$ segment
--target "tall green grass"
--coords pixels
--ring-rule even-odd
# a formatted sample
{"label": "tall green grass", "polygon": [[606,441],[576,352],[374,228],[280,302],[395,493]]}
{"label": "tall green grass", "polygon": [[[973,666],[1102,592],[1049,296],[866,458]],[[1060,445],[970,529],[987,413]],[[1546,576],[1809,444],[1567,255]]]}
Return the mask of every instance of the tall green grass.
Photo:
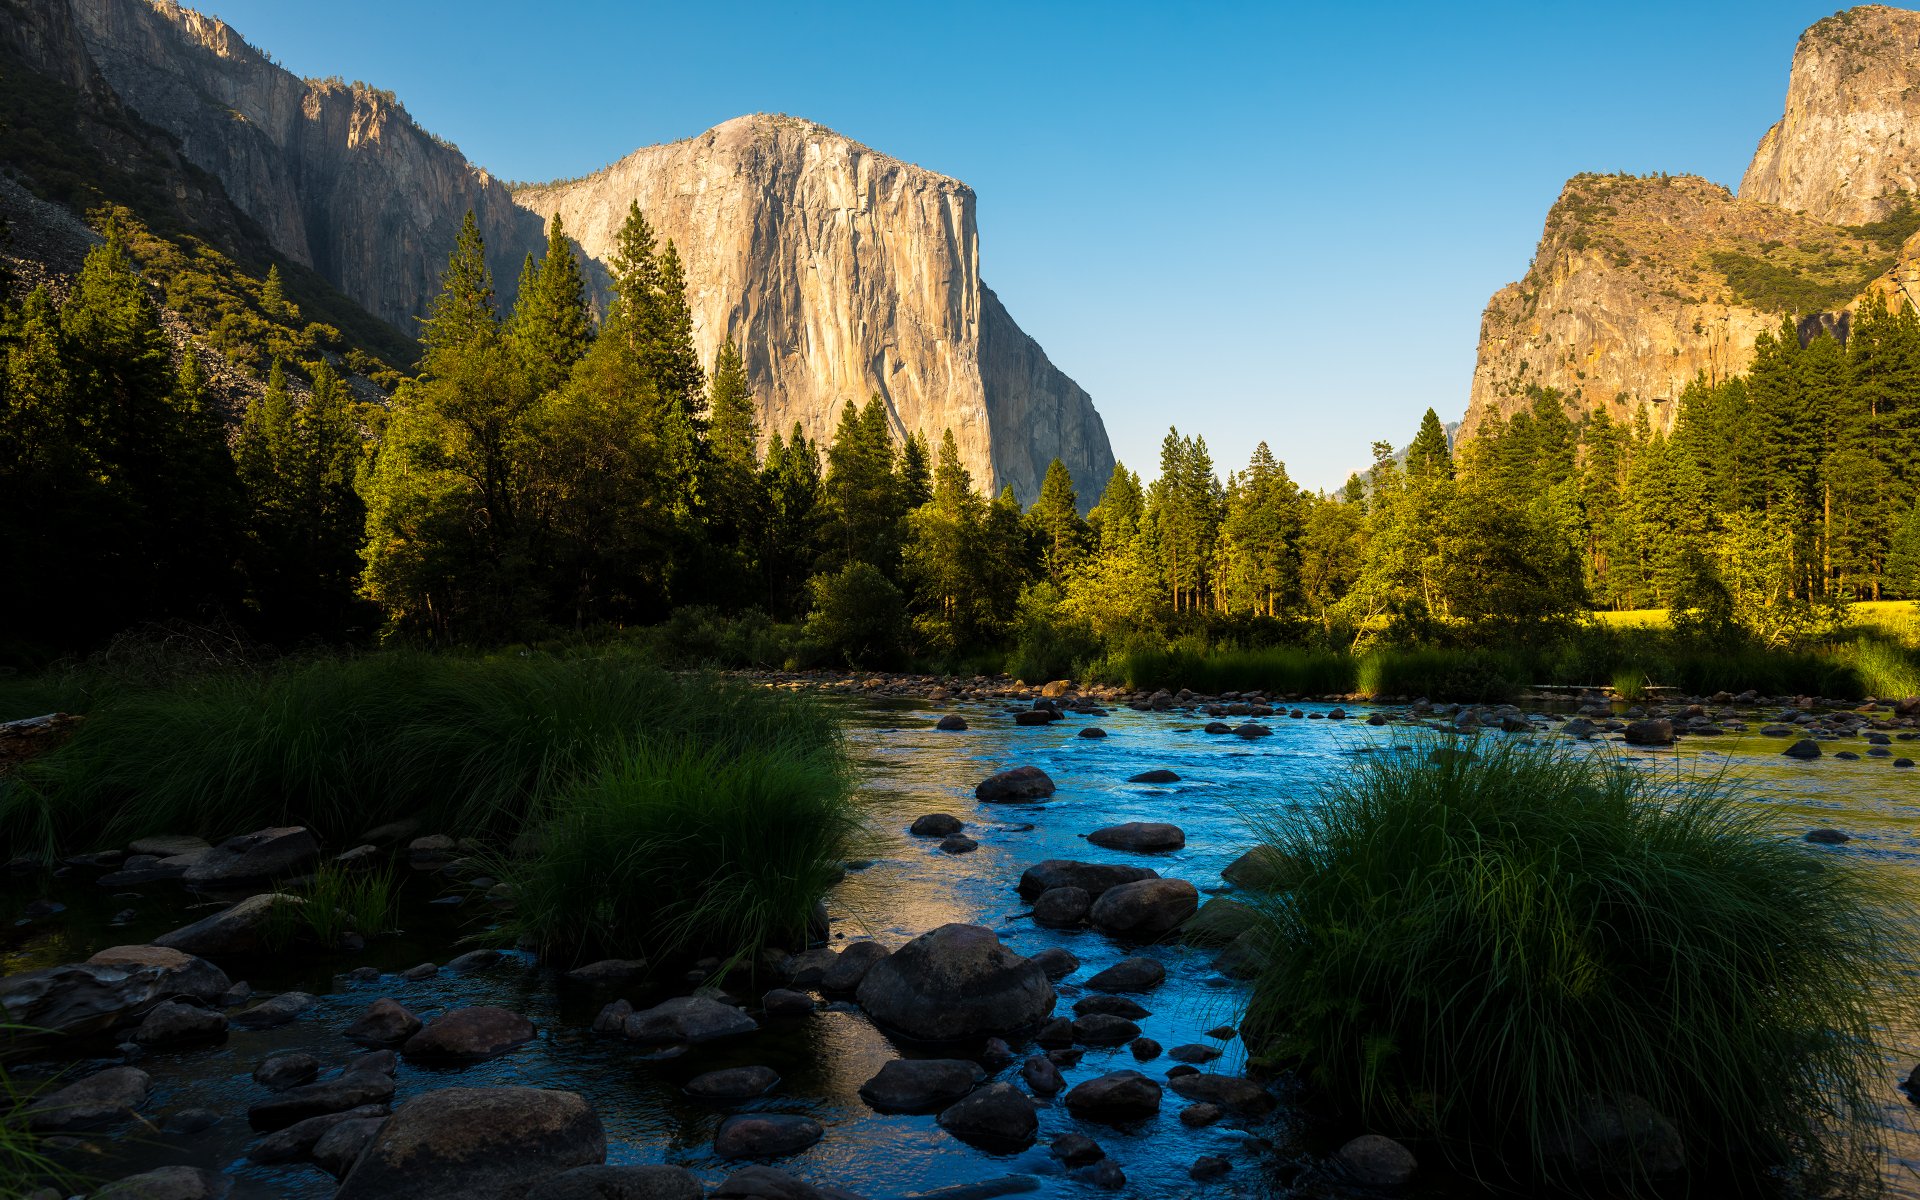
{"label": "tall green grass", "polygon": [[371,938],[394,930],[396,918],[395,879],[393,869],[355,870],[325,863],[295,893],[299,902],[279,903],[269,910],[264,935],[268,946],[282,949],[306,935],[325,948],[336,948],[348,932]]}
{"label": "tall green grass", "polygon": [[604,771],[573,783],[530,838],[531,852],[496,867],[512,888],[515,906],[507,925],[546,954],[582,959],[641,950],[656,957],[718,946],[805,945],[812,906],[839,877],[861,829],[849,773],[836,744],[788,734],[759,746],[721,750],[687,742],[632,745]]}
{"label": "tall green grass", "polygon": [[1293,888],[1260,901],[1261,926],[1274,951],[1252,997],[1245,1030],[1258,1053],[1296,1061],[1323,1102],[1358,1127],[1435,1140],[1459,1166],[1508,1181],[1577,1184],[1547,1149],[1589,1097],[1639,1096],[1678,1125],[1694,1177],[1749,1190],[1776,1168],[1820,1178],[1875,1178],[1882,1142],[1874,1101],[1886,1089],[1880,1048],[1888,1017],[1911,1002],[1908,901],[1853,860],[1791,840],[1723,778],[1658,779],[1604,759],[1515,743],[1489,743],[1436,764],[1418,741],[1367,758],[1327,785],[1317,807],[1253,815],[1257,833],[1304,868]]}
{"label": "tall green grass", "polygon": [[[16,1082],[4,1068],[0,1066],[0,1196],[27,1196],[39,1187],[56,1186],[63,1195],[74,1192],[82,1181],[75,1173],[63,1167],[48,1154],[42,1137],[30,1128],[26,1109],[35,1097],[34,1092]],[[15,1034],[34,1035],[36,1031],[15,1025],[0,1024],[0,1044]]]}
{"label": "tall green grass", "polygon": [[0,782],[0,831],[19,844],[47,847],[165,832],[197,833],[214,839],[272,824],[305,824],[333,842],[347,841],[373,825],[405,817],[464,836],[504,838],[545,814],[554,797],[632,739],[692,737],[721,751],[743,749],[797,729],[829,737],[829,718],[795,699],[712,678],[676,676],[623,655],[466,658],[397,652],[224,671],[163,684],[111,690],[67,744]]}

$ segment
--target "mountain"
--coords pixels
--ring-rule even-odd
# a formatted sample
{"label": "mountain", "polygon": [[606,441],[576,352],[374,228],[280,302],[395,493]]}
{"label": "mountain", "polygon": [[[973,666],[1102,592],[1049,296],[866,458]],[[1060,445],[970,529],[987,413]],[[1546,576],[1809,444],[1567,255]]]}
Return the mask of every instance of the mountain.
{"label": "mountain", "polygon": [[770,116],[743,117],[681,142],[640,150],[607,169],[571,182],[515,191],[415,123],[395,96],[362,83],[296,78],[222,22],[165,0],[70,0],[93,67],[130,111],[174,137],[182,157],[212,177],[287,259],[310,268],[398,329],[412,331],[431,297],[462,218],[470,208],[480,223],[503,300],[508,300],[524,254],[544,249],[543,219],[557,210],[600,276],[617,221],[635,199],[686,263],[696,345],[709,359],[724,338],[739,342],[767,431],[799,423],[815,436],[830,434],[844,400],[886,399],[898,433],[920,431],[935,441],[950,427],[976,480],[1033,498],[1051,458],[1062,457],[1089,501],[1113,467],[1111,448],[1090,398],[1017,325],[981,279],[973,192],[962,183],[893,159],[809,122]]}
{"label": "mountain", "polygon": [[1692,176],[1575,176],[1552,207],[1527,276],[1495,293],[1485,311],[1463,435],[1468,437],[1492,415],[1510,416],[1542,389],[1557,389],[1578,413],[1604,412],[1618,421],[1644,411],[1654,428],[1671,429],[1680,392],[1696,377],[1725,378],[1748,368],[1757,336],[1792,318],[1804,339],[1825,328],[1844,337],[1851,313],[1868,294],[1894,299],[1920,259],[1920,216],[1913,204],[1920,153],[1920,13],[1873,6],[1843,12],[1809,27],[1795,50],[1784,118],[1765,134],[1737,194]]}

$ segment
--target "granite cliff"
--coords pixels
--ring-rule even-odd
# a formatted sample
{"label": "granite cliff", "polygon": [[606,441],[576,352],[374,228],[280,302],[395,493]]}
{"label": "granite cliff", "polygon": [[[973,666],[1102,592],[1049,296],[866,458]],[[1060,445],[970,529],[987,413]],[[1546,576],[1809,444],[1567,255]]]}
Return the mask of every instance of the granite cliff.
{"label": "granite cliff", "polygon": [[1644,411],[1654,428],[1671,428],[1680,392],[1695,377],[1724,378],[1747,369],[1757,335],[1793,319],[1803,339],[1824,328],[1844,336],[1852,312],[1867,295],[1900,300],[1920,264],[1920,219],[1911,202],[1920,170],[1920,13],[1873,6],[1845,11],[1806,30],[1794,54],[1784,118],[1765,134],[1737,193],[1691,176],[1575,176],[1552,207],[1528,274],[1497,292],[1485,310],[1463,436],[1471,436],[1491,415],[1512,415],[1540,389],[1558,390],[1577,415],[1602,411],[1619,421]]}
{"label": "granite cliff", "polygon": [[981,279],[973,192],[962,183],[893,159],[811,123],[782,117],[746,116],[684,141],[642,149],[606,170],[566,184],[514,191],[416,124],[393,95],[360,83],[296,78],[221,22],[166,0],[33,0],[42,5],[70,4],[98,73],[133,111],[176,138],[183,157],[211,175],[290,259],[312,268],[381,317],[409,333],[426,308],[462,217],[476,212],[501,291],[509,294],[523,254],[543,249],[542,220],[557,210],[590,259],[603,255],[629,202],[636,199],[685,260],[698,345],[708,358],[726,337],[740,343],[766,427],[829,433],[844,400],[883,396],[899,433],[953,430],[976,481],[1032,499],[1052,457],[1064,459],[1089,504],[1113,466],[1104,427],[1088,396],[1018,327]]}

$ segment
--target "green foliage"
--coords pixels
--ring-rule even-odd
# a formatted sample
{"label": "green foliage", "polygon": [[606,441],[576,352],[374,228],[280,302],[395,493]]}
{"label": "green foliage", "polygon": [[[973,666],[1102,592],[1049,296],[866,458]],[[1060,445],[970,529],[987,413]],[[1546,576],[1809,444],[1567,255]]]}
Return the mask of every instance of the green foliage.
{"label": "green foliage", "polygon": [[326,862],[287,900],[270,907],[262,935],[267,945],[277,951],[303,939],[330,949],[340,946],[345,934],[355,933],[368,938],[391,932],[395,926],[394,873],[391,867],[379,870],[355,870]]}
{"label": "green foliage", "polygon": [[505,843],[547,811],[558,791],[599,768],[605,756],[643,730],[664,739],[692,737],[723,752],[743,750],[791,725],[808,736],[832,737],[825,717],[744,686],[673,675],[618,653],[571,658],[536,655],[476,658],[393,652],[357,658],[326,658],[159,678],[153,682],[77,683],[95,698],[73,739],[0,782],[0,828],[9,845],[45,848],[162,832],[192,832],[215,838],[269,824],[305,824],[328,842],[348,844],[364,830],[403,817]]}
{"label": "green foliage", "polygon": [[[74,1173],[62,1166],[49,1154],[43,1138],[30,1127],[26,1110],[35,1097],[35,1091],[23,1086],[0,1066],[0,1194],[11,1196],[29,1196],[41,1187],[52,1186],[64,1194],[73,1192],[83,1184]],[[0,1023],[0,1041],[15,1035],[35,1033],[30,1028]]]}
{"label": "green foliage", "polygon": [[581,961],[612,955],[657,957],[685,952],[805,944],[812,907],[838,879],[861,827],[837,741],[806,741],[807,730],[792,730],[755,746],[720,750],[662,740],[629,747],[604,770],[569,787],[554,806],[554,814],[529,833],[535,852],[502,867],[516,899],[508,929],[551,955]]}
{"label": "green foliage", "polygon": [[1892,265],[1891,255],[1831,268],[1805,260],[1805,256],[1789,251],[1790,262],[1734,250],[1709,252],[1710,265],[1723,274],[1738,301],[1763,312],[1808,315],[1839,310]]}
{"label": "green foliage", "polygon": [[[1259,1054],[1295,1061],[1320,1101],[1366,1129],[1439,1141],[1443,1153],[1467,1170],[1511,1172],[1519,1182],[1578,1183],[1549,1149],[1590,1097],[1638,1096],[1679,1126],[1694,1174],[1743,1191],[1761,1186],[1771,1171],[1877,1178],[1885,1025],[1913,993],[1903,967],[1908,912],[1879,874],[1791,839],[1723,778],[1660,779],[1599,758],[1505,742],[1429,762],[1429,742],[1411,742],[1365,758],[1328,784],[1317,805],[1252,812],[1256,835],[1302,866],[1292,887],[1260,904],[1269,964],[1257,982],[1244,1029]],[[1648,1182],[1631,1171],[1613,1186],[1641,1192]]]}
{"label": "green foliage", "polygon": [[897,649],[906,614],[903,594],[878,570],[864,561],[854,561],[833,574],[816,576],[810,581],[811,609],[806,634],[828,654],[853,666],[873,666],[889,661]]}

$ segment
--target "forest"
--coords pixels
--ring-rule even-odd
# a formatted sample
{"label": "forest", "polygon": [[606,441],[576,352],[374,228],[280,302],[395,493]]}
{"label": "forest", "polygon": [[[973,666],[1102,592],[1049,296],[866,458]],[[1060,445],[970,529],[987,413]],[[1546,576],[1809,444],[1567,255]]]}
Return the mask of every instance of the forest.
{"label": "forest", "polygon": [[[634,205],[621,229],[605,313],[597,315],[581,264],[556,217],[543,258],[527,257],[511,307],[502,310],[470,215],[423,328],[420,368],[385,397],[356,383],[318,338],[280,337],[263,367],[267,386],[238,413],[210,401],[198,356],[172,352],[133,225],[108,210],[103,240],[61,298],[39,287],[0,313],[0,505],[31,516],[0,528],[0,555],[18,571],[4,601],[4,659],[28,667],[152,621],[228,622],[266,644],[497,645],[612,636],[644,641],[668,659],[757,667],[857,666],[1084,676],[1169,650],[1215,657],[1283,648],[1351,656],[1388,646],[1488,652],[1603,638],[1596,611],[1667,609],[1663,644],[1793,654],[1846,634],[1850,603],[1920,597],[1920,325],[1911,306],[1865,308],[1842,341],[1825,332],[1804,341],[1790,322],[1762,338],[1746,375],[1690,385],[1666,433],[1640,408],[1630,421],[1583,414],[1551,390],[1456,447],[1431,409],[1404,450],[1374,442],[1371,467],[1328,496],[1300,488],[1264,441],[1243,468],[1221,472],[1203,439],[1168,430],[1152,482],[1122,464],[1105,481],[1074,481],[1056,460],[1032,505],[984,491],[963,466],[952,437],[902,431],[882,398],[848,399],[825,445],[795,429],[761,431],[741,349],[725,343],[710,363],[695,351],[682,261]],[[254,302],[280,327],[299,328],[299,315],[270,270]]]}

